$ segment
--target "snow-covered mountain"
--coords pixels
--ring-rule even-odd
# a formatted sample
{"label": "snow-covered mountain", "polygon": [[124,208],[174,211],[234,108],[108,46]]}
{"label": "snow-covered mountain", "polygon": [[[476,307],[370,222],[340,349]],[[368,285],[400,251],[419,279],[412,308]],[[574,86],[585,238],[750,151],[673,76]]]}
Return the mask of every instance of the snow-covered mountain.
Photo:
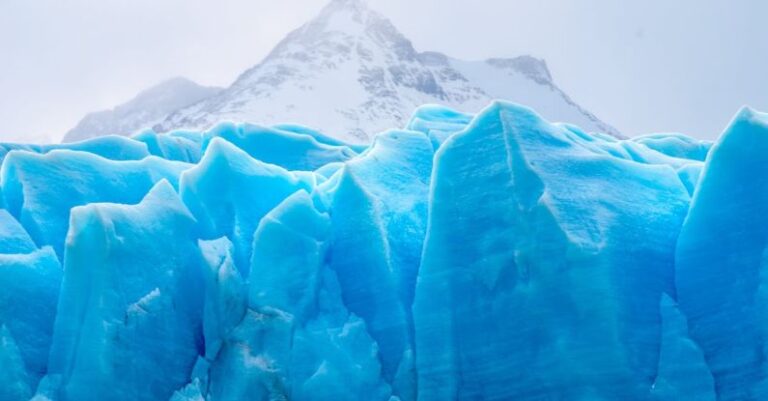
{"label": "snow-covered mountain", "polygon": [[130,101],[111,110],[106,110],[88,114],[71,130],[64,137],[64,142],[71,142],[111,134],[129,135],[138,130],[155,125],[174,111],[191,105],[212,96],[221,91],[221,88],[207,87],[199,85],[185,78],[178,77],[163,82],[142,92]]}
{"label": "snow-covered mountain", "polygon": [[[428,103],[442,104],[464,112],[476,113],[493,99],[503,99],[530,106],[550,120],[573,123],[588,131],[597,131],[618,135],[617,131],[575,103],[555,85],[544,61],[530,56],[480,61],[463,61],[435,52],[417,52],[407,38],[385,17],[369,8],[363,0],[332,0],[316,18],[291,33],[259,64],[242,73],[231,86],[196,103],[178,108],[153,127],[161,132],[179,128],[205,129],[222,120],[243,121],[267,125],[290,122],[311,126],[337,138],[356,143],[368,142],[374,134],[391,127],[403,127],[416,107]],[[131,120],[122,123],[127,127],[134,128],[138,125],[130,115]],[[131,133],[113,129],[111,133]]]}

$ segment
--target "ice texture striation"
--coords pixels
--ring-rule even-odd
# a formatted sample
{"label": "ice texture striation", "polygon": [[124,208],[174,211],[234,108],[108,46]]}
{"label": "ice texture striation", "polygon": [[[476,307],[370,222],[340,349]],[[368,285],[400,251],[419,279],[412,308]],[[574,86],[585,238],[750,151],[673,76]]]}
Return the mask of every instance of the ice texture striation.
{"label": "ice texture striation", "polygon": [[345,400],[417,401],[446,400],[762,400],[768,398],[768,275],[768,116],[748,109],[741,111],[715,145],[678,134],[657,134],[625,140],[546,120],[532,110],[512,103],[495,102],[474,116],[432,104],[419,107],[405,126],[378,134],[370,146],[351,145],[299,125],[260,126],[225,122],[205,131],[141,132],[132,138],[104,137],[60,146],[2,145],[0,212],[0,401],[134,401]]}

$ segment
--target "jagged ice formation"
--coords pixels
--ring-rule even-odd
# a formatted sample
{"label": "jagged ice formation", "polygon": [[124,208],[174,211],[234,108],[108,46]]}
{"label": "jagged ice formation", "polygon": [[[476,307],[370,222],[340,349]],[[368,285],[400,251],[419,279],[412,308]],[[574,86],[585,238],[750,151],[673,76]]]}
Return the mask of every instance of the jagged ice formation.
{"label": "jagged ice formation", "polygon": [[224,123],[206,131],[144,132],[132,138],[104,137],[72,144],[47,146],[2,145],[0,232],[0,401],[38,401],[419,400],[760,400],[768,398],[766,261],[768,257],[768,116],[744,108],[715,145],[672,133],[624,140],[546,121],[530,109],[497,101],[474,117],[438,106],[419,107],[405,128],[381,132],[370,146],[353,146],[295,124],[270,127]]}

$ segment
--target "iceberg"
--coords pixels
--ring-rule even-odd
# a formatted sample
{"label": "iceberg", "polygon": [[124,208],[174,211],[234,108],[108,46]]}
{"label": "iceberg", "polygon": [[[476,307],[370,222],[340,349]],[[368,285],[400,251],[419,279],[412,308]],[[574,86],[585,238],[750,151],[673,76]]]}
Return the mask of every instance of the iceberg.
{"label": "iceberg", "polygon": [[663,295],[674,292],[673,277],[675,241],[688,207],[689,196],[674,170],[667,165],[648,164],[614,157],[598,147],[584,145],[567,130],[547,123],[527,109],[500,103],[487,109],[464,131],[448,139],[438,151],[433,177],[429,223],[414,305],[419,399],[484,399],[490,391],[496,399],[552,398],[557,399],[638,399],[647,394],[657,372],[660,324],[658,303]]}
{"label": "iceberg", "polygon": [[768,116],[746,108],[741,110],[720,140],[712,149],[692,201],[692,206],[684,224],[676,248],[677,269],[675,278],[680,309],[689,320],[691,338],[699,345],[708,363],[720,400],[765,399],[768,395],[768,365],[764,359],[768,337],[768,329],[765,325],[768,297],[766,269],[768,265],[768,213],[768,181],[766,177],[768,162]]}
{"label": "iceberg", "polygon": [[51,245],[59,257],[63,257],[65,241],[67,237],[71,208],[97,202],[137,203],[158,180],[165,179],[177,186],[181,172],[191,167],[186,164],[155,157],[146,157],[140,160],[111,160],[92,153],[69,150],[55,150],[44,154],[15,150],[8,153],[0,169],[0,182],[7,211],[17,219],[38,246]]}
{"label": "iceberg", "polygon": [[202,261],[194,229],[195,220],[168,181],[163,179],[156,184],[138,204],[94,203],[73,208],[64,261],[65,268],[57,311],[47,373],[56,384],[56,399],[117,399],[150,400],[169,397],[168,390],[185,384],[201,350],[202,298],[197,295],[203,292]]}
{"label": "iceberg", "polygon": [[497,100],[475,116],[432,104],[419,107],[406,125],[380,133],[370,145],[351,145],[312,129],[289,123],[271,127],[223,122],[206,131],[180,130],[161,135],[148,129],[130,138],[104,137],[63,145],[1,145],[0,181],[0,401],[137,401],[336,400],[426,401],[437,400],[761,400],[768,397],[767,295],[768,215],[768,115],[744,108],[715,144],[678,134],[657,134],[625,140],[542,119],[533,109]]}

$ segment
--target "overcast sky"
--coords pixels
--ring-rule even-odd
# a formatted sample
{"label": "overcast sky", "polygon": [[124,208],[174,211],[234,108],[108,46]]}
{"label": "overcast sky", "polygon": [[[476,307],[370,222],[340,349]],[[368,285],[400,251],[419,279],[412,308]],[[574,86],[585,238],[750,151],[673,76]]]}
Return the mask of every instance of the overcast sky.
{"label": "overcast sky", "polygon": [[[419,50],[437,50],[458,58],[479,59],[530,54],[546,59],[556,83],[574,100],[626,134],[675,131],[703,138],[715,138],[742,104],[768,111],[768,31],[768,0],[750,0],[369,0],[369,4],[389,17]],[[185,76],[203,84],[224,86],[232,82],[239,73],[258,62],[285,34],[316,14],[327,1],[323,0],[0,0],[0,140],[15,140],[45,136],[57,139],[87,112],[108,108],[127,100],[145,88],[172,76]]]}

